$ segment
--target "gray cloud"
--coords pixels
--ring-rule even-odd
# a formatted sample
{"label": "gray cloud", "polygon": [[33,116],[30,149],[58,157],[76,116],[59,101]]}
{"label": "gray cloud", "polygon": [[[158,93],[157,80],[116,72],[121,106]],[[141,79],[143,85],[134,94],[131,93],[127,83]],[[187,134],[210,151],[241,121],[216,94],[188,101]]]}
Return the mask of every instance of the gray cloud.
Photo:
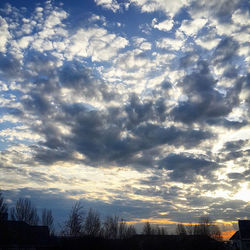
{"label": "gray cloud", "polygon": [[246,140],[238,140],[236,141],[230,141],[225,143],[224,146],[224,150],[229,151],[241,149],[244,145],[246,145],[248,141]]}
{"label": "gray cloud", "polygon": [[[213,57],[213,63],[216,64],[220,64],[224,65],[226,63],[230,63],[235,55],[236,57],[237,50],[239,47],[238,43],[231,38],[229,37],[227,37],[220,42],[214,52]],[[228,74],[227,71],[226,73]]]}
{"label": "gray cloud", "polygon": [[21,65],[20,61],[11,55],[5,55],[1,53],[0,54],[0,71],[1,77],[3,77],[8,80],[10,79],[14,79],[19,76],[21,69]]}
{"label": "gray cloud", "polygon": [[206,123],[206,122],[221,125],[221,119],[224,119],[222,123],[224,126],[226,122],[224,117],[229,114],[234,106],[238,104],[238,95],[242,86],[240,81],[237,86],[229,90],[225,96],[215,89],[216,85],[216,81],[210,73],[207,62],[202,61],[197,64],[199,64],[199,72],[194,72],[189,75],[185,76],[180,85],[184,93],[188,98],[188,100],[184,102],[180,102],[177,107],[173,108],[171,112],[172,117],[176,121],[180,121],[184,123],[191,124],[195,122]]}
{"label": "gray cloud", "polygon": [[205,177],[211,178],[211,173],[220,167],[217,163],[204,159],[204,157],[200,156],[193,156],[182,154],[171,154],[159,161],[159,167],[162,168],[173,171],[169,174],[169,175],[172,181],[175,181],[191,183],[192,182],[196,179],[197,175],[201,175]]}
{"label": "gray cloud", "polygon": [[218,5],[218,1],[212,1],[208,2],[205,0],[201,0],[203,1],[193,1],[190,7],[191,11],[189,11],[193,14],[197,15],[208,12],[210,16],[214,17],[215,18],[220,22],[222,23],[229,22],[231,21],[231,17],[233,13],[239,6],[245,4],[243,3],[247,1],[237,0],[222,0]]}

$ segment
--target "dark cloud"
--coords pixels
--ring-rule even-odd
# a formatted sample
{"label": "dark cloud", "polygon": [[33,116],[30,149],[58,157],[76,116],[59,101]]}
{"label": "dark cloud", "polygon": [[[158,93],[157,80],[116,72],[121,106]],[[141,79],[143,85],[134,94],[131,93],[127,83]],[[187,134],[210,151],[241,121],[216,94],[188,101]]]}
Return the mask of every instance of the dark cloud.
{"label": "dark cloud", "polygon": [[248,157],[250,154],[250,150],[248,149],[247,149],[249,142],[249,140],[238,140],[234,141],[229,141],[224,144],[222,149],[220,150],[222,153],[220,159],[222,161],[228,161],[232,160],[237,161],[241,160],[241,165],[247,165],[248,161]]}
{"label": "dark cloud", "polygon": [[83,94],[84,96],[89,97],[93,97],[97,95],[99,91],[97,87],[96,81],[91,75],[89,70],[78,63],[76,62],[66,63],[62,68],[59,73],[59,79],[62,86],[63,87],[75,90],[76,93],[79,92]]}
{"label": "dark cloud", "polygon": [[[184,102],[180,102],[177,107],[173,108],[171,112],[172,117],[176,121],[180,121],[184,123],[191,124],[195,122],[204,123],[213,121],[213,124],[221,125],[221,119],[225,119],[224,116],[228,115],[232,110],[234,106],[238,104],[238,95],[242,86],[240,81],[237,86],[232,89],[228,90],[226,96],[221,93],[215,89],[216,85],[216,81],[210,73],[207,62],[202,61],[198,63],[199,67],[198,71],[185,76],[180,85],[184,93],[188,98],[188,100]],[[223,125],[227,122],[224,120]]]}
{"label": "dark cloud", "polygon": [[238,150],[242,148],[243,146],[247,144],[248,140],[238,140],[236,141],[232,141],[226,142],[224,145],[224,149],[222,150],[230,151],[234,150]]}
{"label": "dark cloud", "polygon": [[218,3],[218,2],[213,0],[208,2],[205,0],[202,1],[193,1],[190,7],[191,11],[191,13],[196,14],[201,14],[208,11],[209,13],[221,23],[229,22],[231,21],[231,17],[233,13],[238,6],[247,1],[237,0],[221,0],[219,4]]}
{"label": "dark cloud", "polygon": [[197,59],[197,55],[194,53],[187,53],[186,55],[180,58],[180,68],[186,68],[192,66],[190,67],[194,66],[194,63]]}
{"label": "dark cloud", "polygon": [[209,125],[219,126],[231,129],[239,129],[247,125],[248,125],[248,121],[245,120],[241,121],[231,121],[223,117],[218,118],[218,117],[214,118],[208,118],[206,121],[208,125]]}
{"label": "dark cloud", "polygon": [[[215,65],[217,64],[221,64],[221,66],[223,66],[228,63],[231,63],[232,59],[235,57],[237,53],[237,49],[239,48],[239,44],[230,37],[227,37],[220,42],[216,48],[213,55],[213,59],[212,61]],[[226,71],[226,75],[228,75],[228,71]],[[234,71],[230,73],[235,73],[235,69]]]}
{"label": "dark cloud", "polygon": [[60,161],[69,161],[73,160],[73,158],[71,154],[72,153],[71,151],[61,150],[60,149],[50,150],[49,148],[34,146],[30,147],[36,152],[33,159],[41,163],[49,165],[55,162]]}
{"label": "dark cloud", "polygon": [[242,77],[242,88],[241,93],[245,96],[244,101],[246,102],[246,106],[248,114],[248,121],[249,123],[250,109],[250,73],[249,73],[244,77]]}
{"label": "dark cloud", "polygon": [[31,92],[29,96],[24,98],[23,98],[22,102],[25,110],[28,111],[36,111],[36,115],[44,115],[49,113],[50,111],[51,113],[51,108],[52,108],[50,103],[47,99],[46,96],[42,95],[42,93],[33,93]]}
{"label": "dark cloud", "polygon": [[[68,63],[61,68],[59,72],[59,76],[60,82],[56,83],[55,71],[47,69],[48,77],[38,78],[35,80],[28,97],[22,99],[24,109],[39,117],[41,124],[40,126],[33,126],[33,130],[42,135],[46,140],[33,147],[36,152],[35,158],[40,161],[48,164],[58,160],[72,160],[72,154],[74,150],[84,154],[87,158],[87,163],[91,165],[115,163],[119,165],[152,166],[156,155],[155,147],[166,144],[178,147],[183,146],[186,148],[190,148],[199,144],[203,141],[212,137],[211,133],[207,131],[188,129],[180,129],[173,126],[167,128],[160,125],[166,118],[166,107],[163,98],[147,101],[142,101],[137,95],[132,94],[125,105],[115,108],[112,107],[101,110],[94,109],[89,107],[88,103],[66,103],[62,101],[56,91],[56,87],[62,87],[73,89],[76,95],[80,94],[87,98],[97,98],[109,92],[99,81],[94,79],[89,70],[81,66],[73,61],[72,65]],[[57,127],[57,123],[69,126],[70,131],[70,135],[64,135]],[[154,120],[158,125],[150,123]],[[135,156],[140,152],[141,157]]]}
{"label": "dark cloud", "polygon": [[250,170],[246,169],[248,170],[246,170],[242,172],[232,172],[228,174],[228,178],[229,178],[234,181],[236,181],[240,183],[247,181],[249,181],[250,177]]}
{"label": "dark cloud", "polygon": [[197,157],[198,156],[179,154],[171,154],[159,161],[159,167],[165,169],[173,171],[169,174],[169,176],[172,181],[177,181],[181,182],[190,183],[196,180],[197,175],[200,175],[208,178],[212,178],[211,177],[212,172],[218,169],[219,165],[216,163],[205,159],[201,156]]}
{"label": "dark cloud", "polygon": [[127,123],[126,125],[128,129],[132,129],[136,126],[146,121],[155,120],[159,122],[160,121],[164,121],[166,117],[165,110],[166,112],[166,108],[162,99],[157,100],[154,104],[153,100],[142,102],[139,97],[135,94],[131,94],[130,98],[128,102],[124,108],[126,113],[127,113]]}
{"label": "dark cloud", "polygon": [[162,127],[158,125],[150,124],[139,126],[136,130],[135,128],[134,134],[138,136],[142,139],[146,146],[147,144],[152,145],[159,145],[166,144],[173,145],[177,147],[181,146],[181,145],[185,147],[185,148],[189,148],[197,145],[202,141],[211,138],[212,136],[210,132],[208,132],[197,130],[182,130],[177,128],[173,126],[168,128]]}
{"label": "dark cloud", "polygon": [[2,76],[5,80],[9,80],[14,79],[20,75],[21,68],[21,64],[20,61],[11,55],[5,55],[1,53],[0,54],[0,70],[1,78]]}
{"label": "dark cloud", "polygon": [[230,179],[243,179],[244,175],[242,173],[238,173],[234,172],[233,173],[229,173],[228,176]]}
{"label": "dark cloud", "polygon": [[[221,189],[229,191],[232,191],[232,185],[231,187],[230,183],[222,183],[217,181],[217,183],[215,182],[207,184],[203,184],[201,187],[202,190],[211,191],[213,192],[217,190]],[[238,186],[234,186],[237,188],[238,188]]]}

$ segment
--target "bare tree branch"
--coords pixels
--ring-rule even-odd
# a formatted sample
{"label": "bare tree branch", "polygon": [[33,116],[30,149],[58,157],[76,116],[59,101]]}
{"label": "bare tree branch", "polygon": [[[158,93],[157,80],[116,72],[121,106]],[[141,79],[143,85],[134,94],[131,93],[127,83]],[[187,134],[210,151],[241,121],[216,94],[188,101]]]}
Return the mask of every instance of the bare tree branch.
{"label": "bare tree branch", "polygon": [[80,202],[76,202],[73,206],[71,210],[63,228],[62,233],[64,235],[70,236],[77,237],[81,236],[83,234],[82,230],[83,226],[83,222],[84,218],[83,208]]}
{"label": "bare tree branch", "polygon": [[6,216],[8,211],[8,207],[5,201],[4,202],[4,198],[1,192],[0,193],[0,221],[5,219]]}
{"label": "bare tree branch", "polygon": [[99,214],[94,210],[91,207],[88,212],[88,214],[85,220],[84,227],[84,233],[93,237],[96,237],[100,235],[101,227],[101,223]]}
{"label": "bare tree branch", "polygon": [[11,209],[11,218],[12,220],[23,221],[31,225],[38,225],[39,219],[39,217],[37,213],[37,209],[33,206],[30,200],[28,199],[19,198],[16,202],[16,203],[15,207]]}
{"label": "bare tree branch", "polygon": [[41,221],[43,226],[48,226],[50,234],[53,235],[54,233],[54,219],[52,213],[52,211],[51,210],[43,209],[42,212],[42,216],[41,220],[43,221]]}

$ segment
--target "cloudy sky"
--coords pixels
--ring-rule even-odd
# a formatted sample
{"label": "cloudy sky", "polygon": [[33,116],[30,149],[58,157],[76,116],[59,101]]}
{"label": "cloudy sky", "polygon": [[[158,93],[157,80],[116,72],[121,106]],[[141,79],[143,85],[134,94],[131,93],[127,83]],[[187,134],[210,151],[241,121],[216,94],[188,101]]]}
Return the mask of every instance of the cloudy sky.
{"label": "cloudy sky", "polygon": [[200,216],[208,215],[219,223],[223,231],[231,231],[238,219],[250,219],[250,125],[250,90],[249,69],[250,53],[249,49],[250,33],[249,1],[245,0],[178,0],[106,0],[42,1],[1,1],[0,8],[0,186],[10,206],[20,197],[30,197],[39,209],[43,207],[51,208],[60,222],[75,200],[81,200],[86,208],[93,207],[99,210],[103,215],[116,214],[130,221],[139,223],[149,219],[152,223],[164,224],[170,228],[178,222],[188,223],[197,221]]}

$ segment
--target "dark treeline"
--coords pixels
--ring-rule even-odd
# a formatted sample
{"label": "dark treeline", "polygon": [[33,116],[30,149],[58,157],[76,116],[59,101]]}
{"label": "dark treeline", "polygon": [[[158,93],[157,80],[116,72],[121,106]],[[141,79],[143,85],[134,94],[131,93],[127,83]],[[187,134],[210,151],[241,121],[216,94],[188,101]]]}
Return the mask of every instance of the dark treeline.
{"label": "dark treeline", "polygon": [[[102,221],[100,215],[95,209],[91,208],[86,213],[80,202],[76,202],[72,207],[65,220],[61,225],[59,230],[55,232],[54,218],[50,209],[42,209],[40,216],[36,208],[28,198],[19,198],[16,202],[14,206],[9,209],[0,192],[0,250],[1,248],[1,230],[6,232],[5,225],[10,225],[6,222],[17,223],[27,223],[33,230],[39,228],[43,229],[47,228],[48,236],[46,245],[48,249],[141,249],[177,249],[176,246],[182,249],[224,249],[220,230],[211,220],[209,217],[201,217],[199,223],[192,225],[177,224],[175,235],[168,235],[166,228],[151,224],[148,222],[145,223],[141,233],[137,234],[135,227],[127,223],[122,219],[117,216],[108,216]],[[196,243],[197,247],[193,248]],[[33,239],[33,245],[35,244]]]}
{"label": "dark treeline", "polygon": [[108,216],[102,221],[98,212],[92,208],[89,209],[86,215],[83,207],[80,202],[76,202],[72,207],[66,219],[60,227],[59,231],[55,234],[55,228],[53,215],[51,210],[44,208],[40,216],[39,215],[36,207],[32,203],[29,199],[25,198],[20,198],[16,201],[15,206],[9,209],[9,217],[8,214],[8,208],[0,192],[0,220],[7,219],[7,215],[11,221],[21,221],[26,223],[32,226],[37,226],[39,225],[48,227],[50,235],[55,235],[67,237],[78,237],[85,236],[98,237],[102,237],[108,239],[125,239],[130,237],[136,234],[136,230],[133,225],[129,225],[122,219],[117,216]]}
{"label": "dark treeline", "polygon": [[79,237],[83,236],[100,237],[107,239],[126,239],[136,234],[136,230],[133,225],[129,225],[122,219],[117,216],[108,216],[102,221],[101,221],[99,213],[95,210],[91,208],[89,210],[85,217],[84,215],[84,211],[82,206],[80,202],[76,202],[73,206],[70,212],[59,233],[62,236]]}

